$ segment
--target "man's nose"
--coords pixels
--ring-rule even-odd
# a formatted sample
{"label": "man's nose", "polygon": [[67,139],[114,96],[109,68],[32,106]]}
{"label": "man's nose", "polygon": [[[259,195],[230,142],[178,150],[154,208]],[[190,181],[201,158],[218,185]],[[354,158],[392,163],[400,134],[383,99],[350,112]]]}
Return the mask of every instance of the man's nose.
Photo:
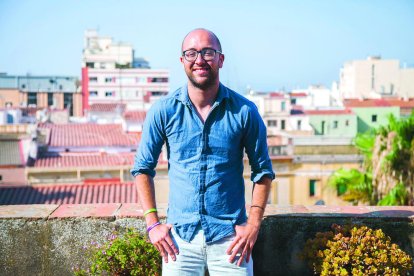
{"label": "man's nose", "polygon": [[206,62],[202,56],[202,55],[201,51],[199,54],[198,52],[197,59],[196,57],[195,63],[200,64],[204,63]]}

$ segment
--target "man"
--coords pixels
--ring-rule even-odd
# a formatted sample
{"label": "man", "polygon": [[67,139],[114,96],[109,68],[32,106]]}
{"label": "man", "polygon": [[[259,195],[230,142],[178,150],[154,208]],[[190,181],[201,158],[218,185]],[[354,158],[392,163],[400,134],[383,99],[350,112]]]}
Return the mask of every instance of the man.
{"label": "man", "polygon": [[[141,140],[137,153],[134,168],[130,171],[136,178],[136,185],[146,220],[148,233],[151,241],[163,256],[163,275],[204,275],[206,268],[213,275],[253,275],[251,252],[257,238],[271,183],[274,176],[268,154],[265,127],[254,104],[235,92],[227,88],[219,82],[219,69],[223,67],[224,57],[219,40],[214,33],[205,29],[196,29],[187,34],[182,43],[182,54],[180,60],[188,77],[188,83],[169,96],[155,103],[148,113],[144,126]],[[167,148],[170,185],[169,203],[167,224],[160,224],[157,214],[153,180],[156,165],[164,141]],[[254,183],[251,208],[247,220],[245,207],[243,169],[244,149],[247,154],[252,170],[251,178]]]}

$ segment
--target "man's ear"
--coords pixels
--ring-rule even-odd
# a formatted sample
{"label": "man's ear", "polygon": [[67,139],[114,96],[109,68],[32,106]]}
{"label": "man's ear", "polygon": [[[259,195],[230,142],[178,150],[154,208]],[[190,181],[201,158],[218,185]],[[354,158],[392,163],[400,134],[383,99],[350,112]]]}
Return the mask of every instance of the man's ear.
{"label": "man's ear", "polygon": [[180,61],[183,65],[184,63],[183,56],[180,56]]}
{"label": "man's ear", "polygon": [[223,66],[224,61],[225,57],[223,54],[220,54],[219,59],[219,68],[222,68]]}

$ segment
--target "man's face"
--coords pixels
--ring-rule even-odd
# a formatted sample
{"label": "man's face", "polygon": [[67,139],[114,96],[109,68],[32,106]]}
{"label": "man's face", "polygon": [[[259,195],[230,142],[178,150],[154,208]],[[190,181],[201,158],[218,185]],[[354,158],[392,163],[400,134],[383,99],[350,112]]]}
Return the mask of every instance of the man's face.
{"label": "man's face", "polygon": [[[224,57],[222,54],[216,53],[214,59],[209,61],[205,61],[200,53],[199,53],[196,60],[192,62],[187,61],[182,55],[180,60],[189,79],[194,86],[201,89],[205,89],[210,87],[216,84],[218,84],[219,70],[223,66]],[[212,37],[210,33],[204,30],[196,30],[189,34],[185,39],[182,47],[182,51],[191,50],[202,51],[200,50],[208,48],[212,49],[219,50],[216,40]]]}

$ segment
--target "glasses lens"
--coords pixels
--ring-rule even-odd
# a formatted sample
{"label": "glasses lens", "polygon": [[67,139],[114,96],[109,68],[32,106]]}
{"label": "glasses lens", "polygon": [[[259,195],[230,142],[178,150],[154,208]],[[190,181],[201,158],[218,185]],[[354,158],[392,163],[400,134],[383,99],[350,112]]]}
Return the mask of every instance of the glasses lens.
{"label": "glasses lens", "polygon": [[201,53],[203,56],[204,60],[212,60],[216,54],[216,53],[217,52],[212,49],[203,49],[201,52]]}
{"label": "glasses lens", "polygon": [[193,50],[187,50],[189,51],[185,51],[184,55],[187,60],[190,61],[194,61],[197,57],[197,51]]}

